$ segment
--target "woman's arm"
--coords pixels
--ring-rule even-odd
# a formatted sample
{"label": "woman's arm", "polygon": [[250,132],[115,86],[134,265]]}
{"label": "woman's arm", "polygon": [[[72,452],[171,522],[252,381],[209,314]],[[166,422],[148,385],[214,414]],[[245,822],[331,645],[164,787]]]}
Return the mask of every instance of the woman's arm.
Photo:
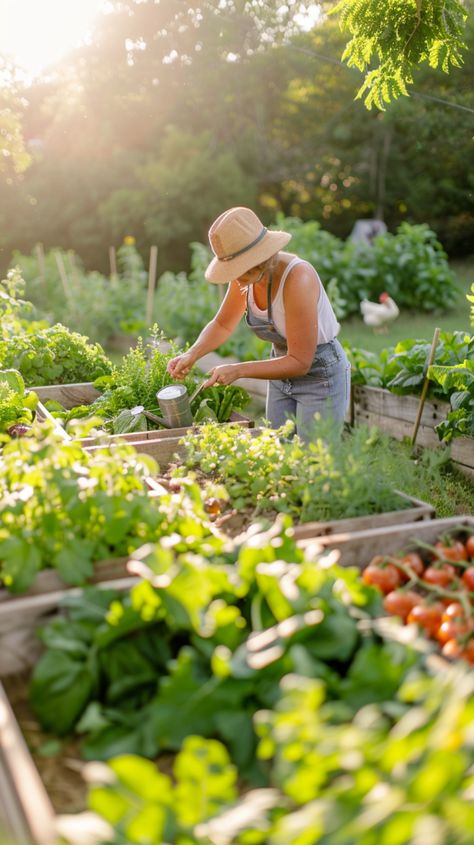
{"label": "woman's arm", "polygon": [[232,335],[245,312],[246,306],[246,299],[241,292],[237,282],[231,282],[221,305],[215,316],[204,328],[188,351],[192,353],[195,361],[220,346]]}
{"label": "woman's arm", "polygon": [[305,375],[311,367],[317,345],[318,325],[318,304],[320,288],[316,271],[307,264],[298,265],[291,271],[285,283],[284,298],[288,351],[286,355],[263,361],[246,362],[215,367],[209,380],[209,384],[220,383],[228,384],[240,378],[283,379]]}
{"label": "woman's arm", "polygon": [[183,378],[197,361],[206,354],[215,350],[227,340],[236,328],[245,311],[246,301],[241,292],[237,282],[231,282],[221,305],[215,316],[204,328],[196,340],[186,352],[170,360],[167,368],[169,373],[175,378]]}

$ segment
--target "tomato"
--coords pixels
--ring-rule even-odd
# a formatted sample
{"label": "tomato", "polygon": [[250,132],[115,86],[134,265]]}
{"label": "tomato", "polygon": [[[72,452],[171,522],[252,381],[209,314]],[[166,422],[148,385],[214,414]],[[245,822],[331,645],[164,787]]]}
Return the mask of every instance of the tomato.
{"label": "tomato", "polygon": [[391,564],[384,564],[384,558],[381,558],[381,563],[376,563],[370,562],[363,572],[362,579],[365,584],[376,587],[385,594],[389,593],[397,588],[400,583],[400,574],[398,569]]}
{"label": "tomato", "polygon": [[462,651],[461,655],[463,659],[465,659],[469,664],[474,664],[474,637],[471,637],[462,647]]}
{"label": "tomato", "polygon": [[[420,555],[415,552],[408,553],[399,560],[403,565],[411,570],[416,576],[421,577],[424,571],[425,567],[424,563]],[[409,580],[409,576],[400,568],[401,577],[403,581]]]}
{"label": "tomato", "polygon": [[464,571],[462,577],[462,581],[467,588],[470,592],[474,592],[474,566],[468,566]]}
{"label": "tomato", "polygon": [[452,639],[457,639],[468,634],[472,631],[472,624],[465,621],[463,622],[457,622],[453,620],[442,622],[437,632],[436,637],[440,643],[445,643]]}
{"label": "tomato", "polygon": [[442,617],[442,622],[451,621],[461,622],[465,621],[466,616],[464,608],[460,602],[452,601],[447,605]]}
{"label": "tomato", "polygon": [[210,497],[205,500],[204,505],[206,512],[211,516],[216,516],[220,513],[221,509],[221,504],[220,500],[214,497]]}
{"label": "tomato", "polygon": [[443,656],[450,658],[459,658],[462,653],[462,648],[456,639],[451,639],[446,642],[443,647],[441,652]]}
{"label": "tomato", "polygon": [[469,557],[474,559],[474,533],[467,538],[467,539],[465,543],[465,548],[467,553]]}
{"label": "tomato", "polygon": [[440,587],[445,588],[457,581],[456,574],[456,570],[450,563],[427,567],[423,575],[423,580],[429,583]]}
{"label": "tomato", "polygon": [[405,621],[413,607],[420,602],[420,595],[413,591],[399,590],[395,590],[386,595],[383,602],[384,609],[391,615],[399,616]]}
{"label": "tomato", "polygon": [[453,541],[449,545],[440,541],[440,542],[435,543],[434,547],[437,557],[446,560],[455,561],[462,561],[467,560],[468,557],[466,549],[464,545],[461,541]]}
{"label": "tomato", "polygon": [[435,637],[441,624],[442,616],[444,611],[444,607],[441,602],[435,602],[431,604],[425,603],[420,603],[414,606],[407,617],[407,622],[410,624],[414,623],[420,626],[430,636]]}

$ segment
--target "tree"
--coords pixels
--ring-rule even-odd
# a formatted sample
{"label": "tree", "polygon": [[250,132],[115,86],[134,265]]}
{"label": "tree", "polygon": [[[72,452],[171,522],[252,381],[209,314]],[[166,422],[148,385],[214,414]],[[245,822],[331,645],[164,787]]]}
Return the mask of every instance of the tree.
{"label": "tree", "polygon": [[25,103],[18,92],[15,67],[0,56],[0,177],[9,183],[19,174],[25,171],[30,163],[31,158],[26,148],[22,132],[22,115]]}
{"label": "tree", "polygon": [[341,28],[350,32],[352,36],[345,49],[342,57],[350,67],[355,67],[366,74],[364,81],[358,92],[357,97],[365,95],[365,104],[369,109],[374,105],[381,110],[385,110],[385,104],[402,95],[408,95],[407,86],[413,84],[413,71],[420,63],[428,62],[431,68],[440,68],[448,74],[451,66],[459,67],[462,63],[462,53],[466,46],[462,37],[468,12],[461,0],[370,0],[340,0],[330,13],[339,15]]}

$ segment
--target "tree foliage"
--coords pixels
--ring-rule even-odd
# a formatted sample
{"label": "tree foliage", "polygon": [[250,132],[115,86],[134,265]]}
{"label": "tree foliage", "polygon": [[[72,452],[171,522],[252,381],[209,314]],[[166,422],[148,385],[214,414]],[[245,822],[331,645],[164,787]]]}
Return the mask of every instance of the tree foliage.
{"label": "tree foliage", "polygon": [[17,90],[14,67],[0,56],[0,176],[2,180],[10,181],[20,173],[24,172],[32,160],[25,146],[22,129],[22,114],[25,104]]}
{"label": "tree foliage", "polygon": [[[347,237],[356,218],[380,216],[393,231],[403,220],[430,225],[450,254],[470,251],[474,232],[473,174],[470,120],[474,102],[471,81],[474,70],[474,53],[467,53],[463,64],[448,75],[424,62],[417,71],[415,96],[396,100],[384,113],[353,98],[360,71],[339,61],[347,41],[336,16],[322,17],[306,32],[296,25],[305,4],[270,2],[163,2],[125,0],[111,4],[92,34],[90,42],[63,59],[48,75],[24,91],[24,133],[33,163],[3,188],[0,206],[0,260],[5,270],[14,249],[29,254],[38,240],[47,248],[72,249],[84,259],[87,269],[108,270],[108,245],[120,243],[124,235],[134,235],[141,254],[147,259],[152,242],[159,246],[159,272],[188,269],[190,241],[205,241],[209,222],[224,208],[236,204],[253,205],[267,224],[273,223],[277,212],[304,220],[316,220],[339,237]],[[474,15],[469,16],[465,32],[466,44],[474,43]]]}
{"label": "tree foliage", "polygon": [[341,0],[331,12],[339,15],[341,28],[350,32],[352,37],[345,48],[342,58],[348,65],[366,73],[365,79],[356,97],[365,96],[365,104],[369,109],[374,105],[384,111],[385,104],[400,96],[408,94],[407,86],[413,84],[413,71],[421,63],[427,61],[432,68],[440,68],[448,74],[451,66],[460,67],[462,62],[462,52],[467,47],[462,37],[467,14],[462,0],[386,0],[382,3],[377,0]]}

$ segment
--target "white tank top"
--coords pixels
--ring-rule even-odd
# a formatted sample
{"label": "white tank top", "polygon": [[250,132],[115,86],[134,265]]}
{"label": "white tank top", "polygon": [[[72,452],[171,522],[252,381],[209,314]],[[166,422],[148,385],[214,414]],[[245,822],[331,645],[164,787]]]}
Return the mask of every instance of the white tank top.
{"label": "white tank top", "polygon": [[[329,299],[317,273],[316,273],[320,288],[320,293],[318,303],[318,332],[317,345],[332,341],[338,334],[340,327]],[[283,296],[284,284],[292,268],[300,263],[309,263],[295,256],[284,270],[276,296],[272,304],[272,314],[273,322],[277,330],[283,337],[287,338],[285,314]],[[267,309],[260,309],[255,302],[253,292],[253,286],[249,286],[249,306],[254,314],[258,317],[268,319]]]}

